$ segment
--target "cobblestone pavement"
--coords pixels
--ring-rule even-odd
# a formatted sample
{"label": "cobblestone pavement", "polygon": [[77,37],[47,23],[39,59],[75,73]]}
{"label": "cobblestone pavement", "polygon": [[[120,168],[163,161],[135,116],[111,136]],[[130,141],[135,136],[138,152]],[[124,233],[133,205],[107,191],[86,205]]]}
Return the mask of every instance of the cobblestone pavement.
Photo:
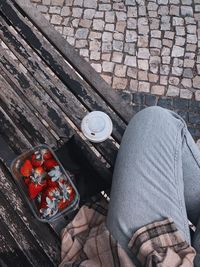
{"label": "cobblestone pavement", "polygon": [[56,0],[32,0],[37,7],[45,16],[66,39],[71,45],[75,47],[84,58],[91,63],[91,64],[113,88],[150,93],[155,95],[180,96],[181,98],[190,99],[194,96],[196,100],[200,100],[200,5],[200,0],[153,0],[149,1],[141,0]]}

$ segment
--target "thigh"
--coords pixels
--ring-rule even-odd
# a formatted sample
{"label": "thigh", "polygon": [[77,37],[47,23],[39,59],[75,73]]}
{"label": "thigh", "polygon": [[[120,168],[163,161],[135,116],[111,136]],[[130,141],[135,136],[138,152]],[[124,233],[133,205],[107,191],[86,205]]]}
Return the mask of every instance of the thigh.
{"label": "thigh", "polygon": [[200,151],[196,144],[195,143],[190,133],[186,129],[186,133],[184,137],[183,144],[182,163],[183,161],[183,171],[184,191],[186,207],[186,208],[189,220],[195,225],[197,225],[198,220],[200,216]]}
{"label": "thigh", "polygon": [[107,220],[107,226],[113,235],[126,250],[127,248],[127,243],[134,232],[141,227],[154,221],[170,217],[174,220],[184,239],[190,242],[190,237],[184,198],[183,174],[182,169],[182,143],[185,125],[181,118],[174,113],[162,108],[156,107],[151,107],[143,110],[136,114],[129,124],[123,138],[118,154],[114,171],[109,210]]}

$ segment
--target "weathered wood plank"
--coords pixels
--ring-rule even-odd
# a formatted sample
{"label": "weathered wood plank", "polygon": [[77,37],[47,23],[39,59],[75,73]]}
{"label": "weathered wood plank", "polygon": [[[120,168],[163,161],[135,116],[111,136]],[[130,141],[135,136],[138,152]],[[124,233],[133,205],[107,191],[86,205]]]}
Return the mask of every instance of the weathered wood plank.
{"label": "weathered wood plank", "polygon": [[42,89],[40,85],[36,80],[32,80],[28,73],[23,74],[19,69],[18,64],[13,61],[9,55],[7,55],[6,50],[0,47],[0,54],[2,55],[0,59],[0,65],[9,78],[15,85],[15,90],[23,101],[33,112],[37,112],[41,118],[46,121],[49,126],[49,128],[54,130],[59,137],[65,136],[66,138],[70,138],[73,133],[70,126],[66,120],[64,115],[62,111],[55,103],[47,93]]}
{"label": "weathered wood plank", "polygon": [[[4,163],[6,167],[10,170],[13,160],[17,157],[19,153],[17,151],[17,154],[10,148],[8,142],[7,144],[0,134],[0,148],[1,146],[0,155],[0,160]],[[60,236],[60,233],[62,229],[69,221],[64,219],[57,221],[52,224],[51,225],[52,229]],[[18,144],[18,140],[16,138],[15,142]],[[20,153],[24,152],[23,151],[22,152],[20,148]],[[7,137],[10,138],[10,136]],[[7,124],[7,121],[6,122]],[[10,193],[10,190],[9,191]]]}
{"label": "weathered wood plank", "polygon": [[15,266],[18,267],[23,266],[32,267],[32,265],[28,260],[21,250],[19,248],[17,244],[9,232],[3,220],[0,220],[0,239],[1,243],[0,248],[0,266],[5,267]]}
{"label": "weathered wood plank", "polygon": [[[107,173],[107,171],[105,167],[105,165],[101,164],[100,160],[94,154],[91,150],[90,146],[86,143],[87,142],[82,140],[84,139],[81,139],[80,144],[81,145],[81,142],[85,144],[81,146],[83,146],[85,147],[85,153],[90,154],[90,159],[87,160],[91,160],[92,158],[92,161],[96,168],[98,167],[99,171],[99,173],[103,173],[101,174]],[[104,146],[104,147],[102,146],[101,150],[105,149],[104,150],[104,154],[110,158],[108,159],[115,160],[113,159],[117,151],[114,155],[113,150],[111,147],[109,151],[109,146]],[[7,95],[8,93],[13,91],[10,89],[11,91],[7,91]],[[105,176],[107,177],[109,176],[110,178],[110,175],[106,174]],[[16,101],[15,97],[14,99],[13,97],[13,102]],[[103,176],[105,175],[101,175],[101,177],[105,177]],[[13,86],[11,87],[13,88],[15,87]],[[9,88],[9,86],[7,86],[8,88]],[[10,93],[12,95],[13,93]],[[18,104],[18,99],[17,102]],[[23,128],[22,131],[23,133]],[[99,146],[101,145],[100,143]]]}
{"label": "weathered wood plank", "polygon": [[80,78],[72,68],[65,62],[63,58],[56,50],[52,48],[51,44],[46,41],[45,39],[41,38],[37,31],[32,27],[29,24],[12,5],[9,5],[9,0],[8,3],[3,1],[2,5],[0,6],[4,15],[8,18],[10,22],[13,26],[32,48],[37,54],[41,56],[46,63],[58,76],[67,86],[79,100],[82,104],[86,106],[90,110],[101,110],[109,114],[112,119],[114,127],[113,136],[119,141],[125,129],[125,124],[115,112],[111,109],[112,105],[108,106],[99,95],[95,94],[94,88],[91,88],[89,84],[84,80]]}
{"label": "weathered wood plank", "polygon": [[[11,228],[13,224],[18,230],[18,225],[15,224],[19,222],[19,230],[21,229],[22,232],[25,231],[25,238],[28,234],[27,241],[31,246],[33,240],[33,250],[34,246],[38,252],[42,251],[44,259],[51,264],[55,265],[56,267],[60,260],[60,240],[58,237],[47,224],[41,223],[34,218],[30,210],[28,205],[25,204],[22,200],[21,195],[18,189],[13,181],[13,179],[8,171],[0,161],[0,189],[3,194],[6,203],[9,203],[8,208],[11,209],[8,215],[7,223],[11,222]],[[15,227],[14,230],[10,230],[14,236]],[[48,265],[33,265],[36,266],[50,266]],[[7,218],[5,213],[4,215],[4,220]],[[3,203],[0,199],[1,205]]]}
{"label": "weathered wood plank", "polygon": [[55,139],[38,119],[35,115],[26,105],[21,99],[15,92],[3,77],[0,74],[0,80],[1,88],[0,92],[1,106],[4,110],[9,116],[16,125],[23,133],[32,145],[37,145],[43,143],[56,146],[56,141]]}
{"label": "weathered wood plank", "polygon": [[123,119],[127,122],[129,121],[133,114],[131,107],[127,107],[127,105],[105,81],[101,77],[89,64],[85,62],[85,61],[75,50],[72,46],[68,44],[64,38],[54,28],[44,17],[43,15],[39,13],[37,9],[33,7],[29,0],[14,0],[23,10],[26,14],[40,30],[51,43],[55,46],[57,50],[61,52],[62,54],[72,65],[87,81],[92,87],[96,89],[101,96],[109,102],[109,105],[113,107],[118,114],[118,115],[123,117]]}
{"label": "weathered wood plank", "polygon": [[[6,27],[2,25],[0,28],[0,36],[3,40],[8,46],[15,55],[18,58],[28,71],[26,74],[26,78],[29,79],[29,83],[31,83],[30,80],[34,81],[33,77],[38,81],[43,88],[51,97],[62,110],[58,114],[62,114],[62,111],[67,115],[80,130],[81,121],[88,112],[74,96],[70,91],[66,90],[65,85],[61,81],[57,80],[49,75],[45,67],[42,63],[38,61],[37,57],[33,55],[32,51],[25,46],[20,39],[14,32],[10,32],[8,25]],[[113,142],[108,140],[101,144],[95,144],[100,153],[103,153],[104,157],[109,159],[109,163],[113,164],[114,163],[117,152],[116,146],[111,143]],[[43,95],[46,93],[42,92],[42,88],[41,87],[37,94],[41,93]],[[31,88],[31,94],[36,90]],[[7,62],[3,62],[5,67]],[[6,23],[0,19],[4,24]],[[3,56],[6,54],[2,52]],[[37,84],[35,84],[37,91]],[[26,90],[27,93],[27,87]]]}
{"label": "weathered wood plank", "polygon": [[[12,122],[7,113],[3,110],[1,106],[0,107],[0,136],[2,136],[6,142],[9,147],[17,154],[19,154],[28,149],[31,148],[31,145],[26,138],[19,130],[13,122]],[[0,103],[1,105],[1,100]]]}
{"label": "weathered wood plank", "polygon": [[43,88],[51,97],[61,108],[69,117],[74,123],[78,127],[80,127],[81,119],[86,115],[88,111],[77,99],[63,83],[57,78],[52,76],[50,72],[44,62],[38,59],[38,57],[34,54],[32,49],[28,45],[23,42],[22,38],[0,17],[0,37],[28,71],[28,75],[32,75],[38,82]]}
{"label": "weathered wood plank", "polygon": [[10,168],[11,165],[13,160],[16,156],[16,154],[14,152],[5,141],[0,134],[0,148],[1,146],[0,153],[0,160],[4,163],[7,168]]}
{"label": "weathered wood plank", "polygon": [[48,257],[38,245],[36,241],[33,237],[29,230],[25,227],[20,218],[13,210],[13,206],[11,206],[9,202],[5,199],[3,192],[0,189],[0,221],[4,222],[5,225],[8,230],[8,231],[15,241],[19,248],[26,256],[33,266],[45,266],[55,266]]}
{"label": "weathered wood plank", "polygon": [[[100,171],[98,172],[103,174],[105,171],[103,170],[106,170],[105,165],[101,164],[100,160],[97,158],[91,150],[91,149],[88,144],[84,143],[85,151],[88,155],[90,152],[91,156],[90,154],[90,160],[92,157],[92,162],[95,162],[93,163],[96,167],[98,166],[102,166],[97,168],[101,169],[99,170]],[[110,155],[109,154],[113,155],[112,154],[113,151],[110,151],[110,153],[109,152],[107,149],[106,151],[104,147],[105,153],[106,154]],[[8,138],[13,138],[11,137],[10,136],[9,131],[8,133]],[[15,143],[19,143],[17,141],[17,136],[15,142]],[[16,100],[14,97],[13,102]],[[9,86],[4,87],[7,88],[9,88]],[[10,91],[6,92],[9,94]],[[22,129],[21,129],[22,131],[24,130]],[[83,139],[82,142],[84,142]],[[11,95],[13,94],[12,92]],[[106,176],[108,176],[107,174]],[[104,178],[104,175],[103,176]]]}
{"label": "weathered wood plank", "polygon": [[[36,110],[40,115],[56,133],[59,137],[61,136],[66,138],[66,140],[70,138],[75,131],[69,126],[66,120],[62,110],[55,104],[46,92],[44,92],[40,85],[34,85],[31,79],[33,77],[28,77],[28,73],[24,74],[18,70],[18,66],[10,57],[6,55],[6,51],[0,48],[0,53],[2,56],[0,59],[0,66],[6,74],[5,79],[10,78],[9,83],[13,82],[12,83],[12,88],[17,92],[21,99],[30,109],[34,113]],[[109,139],[104,142],[99,144],[95,144],[100,153],[105,157],[110,164],[114,164],[117,152],[117,147]],[[29,99],[31,99],[31,104],[29,103]]]}

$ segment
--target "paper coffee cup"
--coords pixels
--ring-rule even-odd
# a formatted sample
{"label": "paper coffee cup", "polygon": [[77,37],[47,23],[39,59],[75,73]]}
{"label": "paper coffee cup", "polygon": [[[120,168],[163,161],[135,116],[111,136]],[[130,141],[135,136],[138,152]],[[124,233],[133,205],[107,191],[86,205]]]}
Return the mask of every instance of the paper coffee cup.
{"label": "paper coffee cup", "polygon": [[84,117],[81,123],[81,129],[85,137],[91,141],[97,143],[105,141],[106,139],[110,137],[111,134],[113,129],[113,125],[111,120],[109,116],[105,113],[100,111],[93,111]]}

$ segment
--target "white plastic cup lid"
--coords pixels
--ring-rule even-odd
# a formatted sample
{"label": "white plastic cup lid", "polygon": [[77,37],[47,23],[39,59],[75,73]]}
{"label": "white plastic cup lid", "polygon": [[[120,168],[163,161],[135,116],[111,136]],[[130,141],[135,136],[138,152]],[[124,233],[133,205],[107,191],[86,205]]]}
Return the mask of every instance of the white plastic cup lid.
{"label": "white plastic cup lid", "polygon": [[110,118],[106,113],[99,111],[93,111],[84,117],[81,123],[81,129],[86,138],[93,142],[97,143],[100,142],[104,141],[110,136],[112,132],[113,126],[112,122]]}

